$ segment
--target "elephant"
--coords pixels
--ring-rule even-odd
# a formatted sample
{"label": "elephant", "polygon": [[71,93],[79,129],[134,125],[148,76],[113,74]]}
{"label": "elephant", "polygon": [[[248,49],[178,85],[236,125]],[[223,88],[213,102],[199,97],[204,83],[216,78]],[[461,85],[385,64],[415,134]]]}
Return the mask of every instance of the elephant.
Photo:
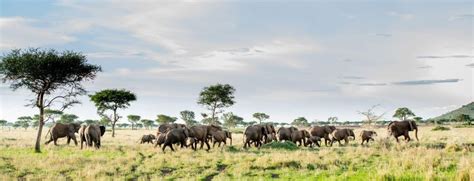
{"label": "elephant", "polygon": [[298,146],[305,145],[306,143],[306,139],[310,137],[310,135],[308,131],[306,130],[296,130],[298,131],[293,131],[291,135],[291,141],[295,143],[295,144],[298,143]]}
{"label": "elephant", "polygon": [[99,149],[101,145],[101,138],[105,133],[106,129],[105,126],[94,125],[90,125],[85,128],[84,133],[86,140],[87,146],[91,146],[92,147],[94,143],[95,148]]}
{"label": "elephant", "polygon": [[262,141],[266,134],[267,134],[267,130],[265,126],[261,125],[253,125],[247,127],[244,132],[244,137],[243,141],[244,143],[244,148],[250,147],[251,142],[253,142],[254,143],[256,147],[260,147],[262,145]]}
{"label": "elephant", "polygon": [[272,142],[273,141],[277,141],[277,139],[276,134],[267,134],[267,138],[264,143],[266,144]]}
{"label": "elephant", "polygon": [[[85,136],[84,132],[87,126],[86,125],[82,125],[79,130],[78,133],[79,133],[79,137],[81,146],[80,149],[83,149],[83,143],[86,142],[86,144],[87,144]],[[85,145],[87,146],[89,145]]]}
{"label": "elephant", "polygon": [[200,148],[202,149],[204,144],[205,143],[207,147],[207,150],[210,150],[209,140],[211,140],[208,138],[212,138],[213,133],[217,131],[222,131],[222,129],[220,126],[214,125],[197,125],[189,128],[190,130],[190,135],[189,137],[194,140],[193,141],[191,144],[193,150],[196,150],[198,142],[201,142],[201,144]]}
{"label": "elephant", "polygon": [[394,136],[397,142],[399,142],[398,136],[399,137],[403,135],[405,139],[407,142],[411,140],[410,136],[409,135],[409,131],[411,131],[415,130],[415,136],[417,141],[419,141],[417,134],[418,132],[418,128],[416,122],[412,120],[406,120],[402,121],[394,121],[390,122],[387,128],[389,133],[389,134]]}
{"label": "elephant", "polygon": [[58,138],[68,137],[67,138],[67,144],[69,144],[71,139],[72,139],[77,147],[77,143],[78,145],[75,135],[75,133],[77,133],[81,127],[82,126],[78,123],[71,123],[67,124],[57,123],[50,128],[46,135],[46,138],[48,134],[50,135],[50,139],[44,143],[47,145],[52,141],[54,141],[54,145],[58,146],[57,145],[57,142]]}
{"label": "elephant", "polygon": [[187,127],[186,126],[185,124],[171,123],[172,124],[166,123],[165,124],[161,124],[158,128],[158,132],[161,133],[165,133],[167,129],[183,128]]}
{"label": "elephant", "polygon": [[272,138],[276,138],[276,131],[274,125],[271,123],[263,123],[265,124],[260,124],[263,125],[265,128],[267,133],[268,134],[264,135],[264,140],[262,140],[266,143],[268,143],[272,141]]}
{"label": "elephant", "polygon": [[215,144],[218,143],[218,146],[219,148],[222,142],[226,145],[227,138],[231,139],[230,140],[230,145],[232,145],[232,133],[229,131],[226,130],[222,131],[217,131],[212,134],[213,143],[213,147],[215,147]]}
{"label": "elephant", "polygon": [[308,146],[313,147],[313,144],[316,144],[319,148],[321,145],[320,146],[321,140],[321,138],[317,136],[310,136],[307,140],[305,146]]}
{"label": "elephant", "polygon": [[279,141],[283,141],[284,140],[289,141],[293,140],[291,138],[292,133],[297,131],[299,130],[295,127],[290,127],[288,128],[284,127],[280,127],[277,132]]}
{"label": "elephant", "polygon": [[341,147],[341,142],[339,141],[344,140],[345,141],[345,145],[347,145],[349,141],[349,137],[353,137],[351,138],[355,139],[355,135],[353,131],[353,129],[336,129],[333,134],[333,137],[331,142],[331,146],[336,141],[338,141],[338,142]]}
{"label": "elephant", "polygon": [[375,141],[373,137],[373,136],[377,136],[377,133],[375,131],[371,131],[363,130],[360,134],[360,136],[362,140],[361,145],[363,145],[365,141],[368,144],[370,140]]}
{"label": "elephant", "polygon": [[316,136],[322,138],[324,138],[325,142],[325,145],[328,146],[328,142],[331,142],[329,135],[335,131],[337,129],[333,126],[315,126],[311,128],[309,132],[310,132],[311,136]]}
{"label": "elephant", "polygon": [[165,142],[166,134],[169,130],[167,132],[163,133],[158,133],[157,137],[156,135],[157,138],[155,143],[155,147],[157,146],[161,147],[161,145]]}
{"label": "elephant", "polygon": [[189,136],[189,128],[185,128],[176,128],[169,131],[166,134],[164,142],[164,146],[162,147],[162,151],[165,152],[165,148],[168,146],[170,147],[172,151],[174,151],[173,144],[180,143],[182,148],[186,146],[187,147],[186,143],[187,139]]}
{"label": "elephant", "polygon": [[152,143],[153,145],[153,142],[156,138],[156,136],[152,134],[147,134],[149,135],[143,135],[140,140],[140,144],[147,143]]}

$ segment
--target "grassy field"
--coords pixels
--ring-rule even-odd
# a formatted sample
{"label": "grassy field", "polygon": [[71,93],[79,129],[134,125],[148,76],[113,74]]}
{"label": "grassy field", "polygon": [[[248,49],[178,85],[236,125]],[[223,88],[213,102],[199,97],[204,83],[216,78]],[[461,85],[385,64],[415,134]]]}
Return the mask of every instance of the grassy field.
{"label": "grassy field", "polygon": [[[149,144],[138,145],[138,140],[141,135],[154,132],[154,130],[117,130],[115,139],[108,131],[103,139],[103,147],[99,150],[90,149],[80,150],[72,144],[67,146],[64,139],[59,141],[60,146],[48,145],[43,147],[43,152],[38,154],[33,152],[34,139],[36,130],[0,130],[0,180],[33,179],[51,180],[55,179],[66,180],[70,179],[79,180],[150,180],[164,179],[209,180],[265,180],[269,179],[328,180],[474,180],[474,148],[465,145],[474,143],[474,128],[453,128],[448,131],[431,131],[432,127],[422,127],[419,133],[420,141],[396,144],[393,138],[389,140],[385,139],[387,134],[385,129],[377,129],[378,137],[375,142],[366,147],[360,146],[360,138],[356,138],[350,145],[341,147],[336,144],[332,147],[310,148],[302,148],[295,150],[291,150],[271,148],[259,149],[253,148],[246,150],[242,149],[242,134],[234,135],[234,145],[221,148],[215,148],[208,152],[201,150],[195,152],[189,149],[178,149],[175,153],[169,150],[165,153]],[[356,129],[357,136],[361,129]]]}

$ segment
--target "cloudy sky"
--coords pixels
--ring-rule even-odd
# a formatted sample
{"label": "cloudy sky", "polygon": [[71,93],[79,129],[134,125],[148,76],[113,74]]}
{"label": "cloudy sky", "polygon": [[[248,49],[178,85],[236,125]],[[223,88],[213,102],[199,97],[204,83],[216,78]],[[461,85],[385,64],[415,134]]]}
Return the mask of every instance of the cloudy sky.
{"label": "cloudy sky", "polygon": [[[474,17],[472,1],[335,1],[328,2],[324,1],[184,1],[74,1],[2,0],[0,4],[0,52],[4,54],[15,48],[39,47],[84,52],[91,63],[102,65],[103,70],[94,81],[85,83],[86,89],[91,93],[107,88],[124,88],[135,92],[139,99],[128,109],[121,111],[121,115],[138,114],[147,119],[155,119],[157,114],[178,115],[180,111],[187,109],[199,113],[207,111],[196,103],[199,91],[205,86],[217,83],[228,83],[236,88],[236,104],[225,111],[231,111],[249,121],[253,112],[264,112],[270,115],[272,121],[289,122],[300,115],[310,120],[326,120],[331,116],[337,116],[341,120],[362,120],[358,112],[378,103],[377,113],[387,112],[385,119],[390,119],[397,107],[409,107],[418,115],[425,118],[433,117],[473,101],[474,39]],[[19,116],[36,114],[37,110],[24,106],[33,95],[25,90],[12,91],[7,84],[0,84],[0,119],[14,120]],[[84,119],[98,119],[95,108],[84,95],[81,104],[66,111]]]}

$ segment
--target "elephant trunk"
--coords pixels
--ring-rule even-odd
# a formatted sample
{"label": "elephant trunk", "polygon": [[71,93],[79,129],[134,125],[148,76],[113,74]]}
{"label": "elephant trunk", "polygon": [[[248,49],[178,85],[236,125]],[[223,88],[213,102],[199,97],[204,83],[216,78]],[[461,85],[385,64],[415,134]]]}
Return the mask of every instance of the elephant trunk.
{"label": "elephant trunk", "polygon": [[417,132],[418,134],[418,128],[416,126],[415,131],[415,136],[417,140],[418,141],[419,141],[418,136]]}
{"label": "elephant trunk", "polygon": [[232,137],[228,138],[230,139],[230,144],[232,147]]}

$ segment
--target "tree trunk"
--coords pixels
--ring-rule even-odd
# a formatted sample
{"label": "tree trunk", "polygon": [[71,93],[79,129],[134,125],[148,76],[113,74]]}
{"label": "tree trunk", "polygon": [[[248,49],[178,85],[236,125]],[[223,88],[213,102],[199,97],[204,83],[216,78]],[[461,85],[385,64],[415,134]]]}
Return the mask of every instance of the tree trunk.
{"label": "tree trunk", "polygon": [[115,137],[115,125],[117,121],[116,110],[115,108],[113,112],[112,128],[112,137]]}
{"label": "tree trunk", "polygon": [[44,123],[44,114],[43,99],[43,95],[40,95],[40,99],[37,101],[40,101],[36,104],[38,104],[39,112],[40,110],[39,117],[39,125],[37,135],[35,146],[35,152],[40,153],[41,151],[40,147],[41,143],[41,139],[42,131]]}

